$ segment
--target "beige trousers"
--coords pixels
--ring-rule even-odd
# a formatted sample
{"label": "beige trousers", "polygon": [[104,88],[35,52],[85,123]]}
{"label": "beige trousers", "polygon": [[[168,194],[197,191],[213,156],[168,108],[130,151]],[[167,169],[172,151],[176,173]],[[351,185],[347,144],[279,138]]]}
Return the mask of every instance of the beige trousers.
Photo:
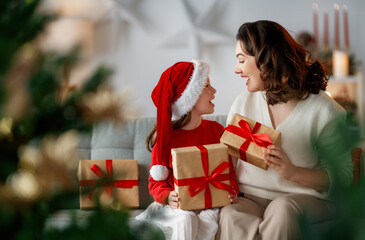
{"label": "beige trousers", "polygon": [[305,213],[311,223],[317,223],[333,219],[335,215],[334,207],[327,201],[303,194],[289,194],[277,198],[273,200],[269,200],[250,195],[244,195],[244,197],[238,197],[240,202],[223,207],[220,212],[218,232],[215,239],[228,240],[245,239],[249,240],[253,239],[272,240],[300,239],[300,232],[297,219],[301,214]]}

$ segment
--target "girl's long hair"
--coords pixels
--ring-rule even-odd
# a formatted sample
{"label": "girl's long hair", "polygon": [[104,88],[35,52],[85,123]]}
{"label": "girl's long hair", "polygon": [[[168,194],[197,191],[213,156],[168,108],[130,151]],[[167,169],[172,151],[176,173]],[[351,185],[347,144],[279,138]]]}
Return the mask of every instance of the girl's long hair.
{"label": "girl's long hair", "polygon": [[[146,138],[145,143],[146,149],[151,152],[154,145],[155,145],[156,139],[156,123]],[[179,119],[174,121],[172,121],[172,125],[173,129],[178,129],[183,127],[190,122],[191,117],[191,113],[190,112],[188,113]]]}

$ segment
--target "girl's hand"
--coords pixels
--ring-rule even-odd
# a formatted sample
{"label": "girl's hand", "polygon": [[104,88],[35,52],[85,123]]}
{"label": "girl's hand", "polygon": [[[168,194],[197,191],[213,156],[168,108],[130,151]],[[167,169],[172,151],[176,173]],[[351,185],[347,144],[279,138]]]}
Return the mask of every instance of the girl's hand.
{"label": "girl's hand", "polygon": [[271,145],[266,149],[264,149],[264,159],[266,160],[266,164],[280,173],[283,178],[287,180],[292,180],[296,173],[297,167],[291,163],[291,162],[289,158],[283,149],[275,145]]}
{"label": "girl's hand", "polygon": [[232,195],[234,194],[229,194],[228,197],[231,203],[238,203],[238,194]]}
{"label": "girl's hand", "polygon": [[178,195],[175,191],[171,191],[168,197],[168,204],[171,208],[176,209],[178,208],[179,204],[179,200]]}

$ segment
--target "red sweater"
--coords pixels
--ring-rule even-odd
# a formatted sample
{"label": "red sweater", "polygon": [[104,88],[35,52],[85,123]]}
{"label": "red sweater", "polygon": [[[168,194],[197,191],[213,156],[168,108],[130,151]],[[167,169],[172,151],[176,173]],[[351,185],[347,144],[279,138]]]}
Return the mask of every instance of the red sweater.
{"label": "red sweater", "polygon": [[[224,131],[224,127],[216,121],[211,121],[203,119],[200,126],[196,129],[190,130],[177,129],[173,131],[171,138],[171,148],[186,147],[191,146],[211,144],[220,143],[220,138]],[[172,158],[170,154],[170,156],[168,167],[170,173],[168,178],[163,181],[155,181],[150,175],[149,180],[149,188],[150,194],[154,197],[155,201],[160,203],[165,204],[165,200],[168,196],[170,192],[174,190],[174,185],[172,163]],[[156,144],[152,150],[151,161],[151,166],[154,165],[154,162],[160,162],[155,158],[158,158],[156,151]],[[234,173],[233,165],[231,163],[231,169]]]}

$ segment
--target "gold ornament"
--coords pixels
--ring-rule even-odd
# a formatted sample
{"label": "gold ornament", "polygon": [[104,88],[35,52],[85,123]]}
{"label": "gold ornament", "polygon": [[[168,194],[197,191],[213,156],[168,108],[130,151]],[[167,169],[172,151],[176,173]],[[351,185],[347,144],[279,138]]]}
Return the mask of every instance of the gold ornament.
{"label": "gold ornament", "polygon": [[16,120],[21,118],[29,111],[31,102],[29,94],[28,87],[27,89],[29,79],[36,67],[37,60],[38,56],[37,50],[33,44],[28,43],[21,47],[17,53],[11,66],[9,70],[5,76],[5,87],[8,93],[8,97],[5,104],[4,109],[6,115],[15,119]]}
{"label": "gold ornament", "polygon": [[13,119],[8,117],[5,117],[0,120],[0,139],[3,138],[10,138],[10,140],[13,136],[12,131]]}
{"label": "gold ornament", "polygon": [[66,62],[63,66],[63,73],[65,80],[64,85],[60,87],[60,88],[57,93],[57,100],[62,106],[64,103],[67,99],[70,93],[76,89],[76,85],[71,85],[70,82],[70,68],[68,64]]}
{"label": "gold ornament", "polygon": [[107,119],[112,121],[115,123],[119,123],[123,121],[125,115],[124,111],[124,107],[126,100],[122,94],[118,94],[111,90],[106,88],[100,88],[94,93],[89,93],[85,95],[82,99],[81,106],[83,110],[84,118],[88,121],[92,123],[100,122],[102,120]]}
{"label": "gold ornament", "polygon": [[32,170],[30,171],[35,171],[41,165],[42,161],[42,157],[40,152],[39,149],[31,146],[21,146],[18,151],[19,157],[19,167],[25,169]]}
{"label": "gold ornament", "polygon": [[78,147],[80,140],[80,136],[78,132],[74,130],[70,130],[60,135],[58,138],[51,136],[46,136],[42,142],[40,147],[41,154],[45,161],[51,162],[57,165],[62,165],[68,170],[72,171],[76,169],[78,165],[79,155],[76,149]]}
{"label": "gold ornament", "polygon": [[38,180],[36,176],[30,171],[23,169],[18,169],[15,173],[9,176],[6,182],[6,186],[14,193],[14,195],[21,199],[25,201],[34,201],[38,200],[41,196],[42,192],[42,189]]}

